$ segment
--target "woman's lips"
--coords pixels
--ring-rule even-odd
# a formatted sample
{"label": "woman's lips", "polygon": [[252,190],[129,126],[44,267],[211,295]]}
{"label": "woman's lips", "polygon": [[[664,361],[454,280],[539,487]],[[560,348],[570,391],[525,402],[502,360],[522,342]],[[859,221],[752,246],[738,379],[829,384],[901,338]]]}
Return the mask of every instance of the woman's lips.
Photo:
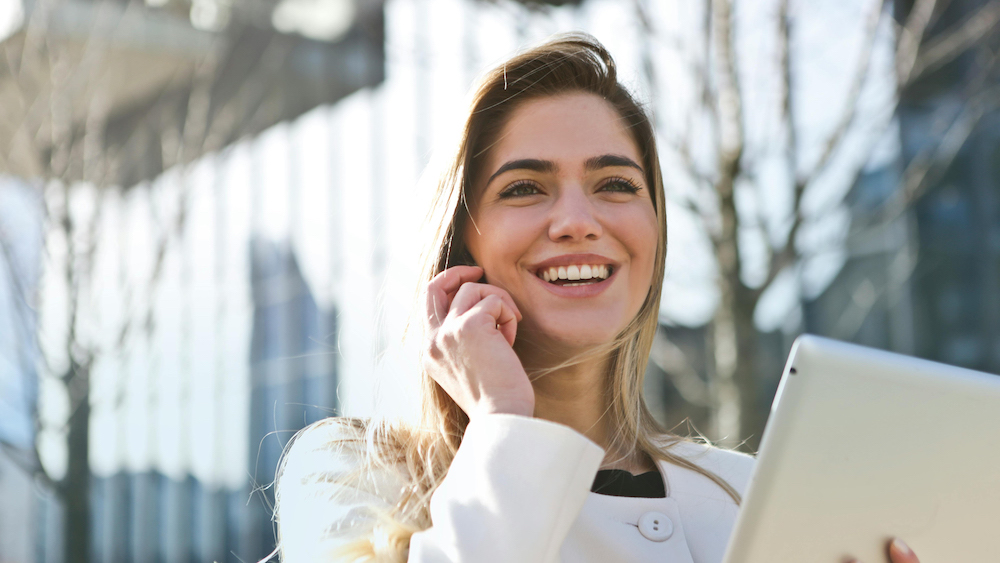
{"label": "woman's lips", "polygon": [[595,296],[603,292],[610,286],[618,272],[617,268],[609,268],[608,277],[604,279],[592,278],[587,281],[566,280],[567,284],[560,284],[545,280],[537,274],[533,276],[538,283],[543,285],[550,292],[558,296],[570,298],[583,298]]}
{"label": "woman's lips", "polygon": [[599,281],[608,278],[613,272],[614,267],[609,264],[584,264],[580,265],[573,264],[566,266],[553,266],[546,268],[540,268],[536,270],[536,275],[549,283],[566,282],[558,285],[571,285],[574,283],[593,283],[591,280]]}

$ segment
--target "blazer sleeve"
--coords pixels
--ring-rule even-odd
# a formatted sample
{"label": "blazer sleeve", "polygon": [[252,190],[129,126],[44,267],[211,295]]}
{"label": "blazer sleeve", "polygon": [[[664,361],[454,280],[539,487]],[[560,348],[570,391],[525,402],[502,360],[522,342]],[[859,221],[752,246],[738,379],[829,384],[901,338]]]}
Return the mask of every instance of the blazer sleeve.
{"label": "blazer sleeve", "polygon": [[432,527],[412,535],[408,561],[412,563],[495,562],[548,563],[556,560],[561,546],[584,504],[604,454],[601,448],[569,427],[539,419],[512,415],[493,414],[480,417],[470,423],[447,476],[432,497],[430,505]]}
{"label": "blazer sleeve", "polygon": [[[498,414],[482,416],[470,423],[445,479],[433,495],[429,506],[433,526],[410,536],[409,563],[505,562],[548,563],[556,560],[561,546],[587,498],[604,453],[600,447],[569,427],[535,418]],[[310,426],[295,437],[277,481],[277,526],[280,542],[280,558],[283,563],[310,563],[352,560],[343,550],[373,532],[381,514],[389,513],[407,484],[402,474],[391,472],[359,472],[364,443],[351,428],[334,418]]]}

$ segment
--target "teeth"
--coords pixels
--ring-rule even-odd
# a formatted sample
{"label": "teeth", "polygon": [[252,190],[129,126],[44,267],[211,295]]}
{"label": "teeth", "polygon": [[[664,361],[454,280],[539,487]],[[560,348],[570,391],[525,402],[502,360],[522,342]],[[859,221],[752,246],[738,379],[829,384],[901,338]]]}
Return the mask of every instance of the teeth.
{"label": "teeth", "polygon": [[[558,280],[576,281],[581,280],[602,279],[608,279],[610,272],[608,265],[569,265],[571,266],[552,267],[539,271],[538,275],[546,282],[554,282]],[[583,283],[563,284],[566,285],[583,285]]]}

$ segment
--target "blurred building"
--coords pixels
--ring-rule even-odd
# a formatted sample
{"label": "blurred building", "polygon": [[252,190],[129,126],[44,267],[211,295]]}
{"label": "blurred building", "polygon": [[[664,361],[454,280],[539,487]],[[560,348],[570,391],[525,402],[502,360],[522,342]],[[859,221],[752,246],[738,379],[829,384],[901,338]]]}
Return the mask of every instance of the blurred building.
{"label": "blurred building", "polygon": [[[91,278],[82,297],[87,337],[98,352],[90,377],[91,554],[94,561],[256,561],[274,550],[272,481],[282,447],[298,428],[337,411],[337,308],[325,287],[319,304],[300,270],[287,231],[273,228],[275,200],[289,212],[278,220],[290,224],[289,194],[315,177],[302,177],[296,162],[278,170],[253,159],[300,158],[286,134],[289,122],[385,80],[384,17],[381,0],[345,0],[319,5],[294,1],[266,2],[67,0],[48,2],[24,0],[0,15],[0,49],[23,60],[16,72],[0,72],[4,174],[48,177],[55,146],[43,146],[47,133],[64,126],[70,133],[61,143],[77,147],[95,122],[100,123],[99,150],[108,156],[104,183]],[[0,182],[0,241],[5,251],[0,278],[0,439],[5,447],[0,463],[0,562],[62,562],[66,513],[44,483],[31,477],[36,441],[46,470],[57,479],[66,467],[59,422],[37,422],[62,399],[51,373],[35,373],[40,358],[33,334],[40,323],[42,341],[61,330],[43,310],[38,324],[34,292],[57,302],[66,294],[51,279],[39,282],[38,266],[57,264],[61,256],[42,253],[40,182]],[[87,152],[70,151],[56,181],[80,185],[69,190],[72,205],[92,206],[97,193],[89,183]],[[50,98],[63,122],[30,109]],[[120,329],[120,343],[109,344],[108,337]],[[161,264],[150,261],[162,242]],[[312,113],[312,123],[324,122],[325,113]],[[40,37],[46,45],[34,59]],[[330,183],[314,186],[325,193]]]}
{"label": "blurred building", "polygon": [[253,303],[253,323],[250,352],[250,378],[249,459],[244,460],[248,478],[242,487],[222,487],[189,474],[178,479],[155,470],[141,472],[123,471],[108,477],[96,477],[94,485],[95,561],[234,561],[263,558],[276,544],[270,515],[274,500],[272,484],[283,445],[299,427],[336,413],[337,356],[334,344],[337,338],[335,311],[319,311],[288,247],[260,240],[250,242]]}

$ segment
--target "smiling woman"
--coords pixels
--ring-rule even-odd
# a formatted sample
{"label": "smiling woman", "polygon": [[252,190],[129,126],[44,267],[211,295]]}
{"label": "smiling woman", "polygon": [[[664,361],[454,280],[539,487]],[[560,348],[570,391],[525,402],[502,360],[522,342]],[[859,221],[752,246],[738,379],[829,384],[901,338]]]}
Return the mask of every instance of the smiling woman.
{"label": "smiling woman", "polygon": [[427,258],[420,424],[327,419],[302,430],[290,444],[279,473],[276,497],[280,555],[283,561],[540,562],[669,561],[679,563],[719,563],[722,558],[753,463],[752,457],[671,436],[652,418],[642,398],[643,378],[657,319],[666,248],[665,201],[653,130],[647,115],[617,80],[614,62],[604,48],[589,36],[562,36],[516,56],[485,76],[477,89],[454,164],[440,181],[430,217],[436,229]]}
{"label": "smiling woman", "polygon": [[659,219],[643,169],[639,147],[614,108],[595,93],[571,92],[522,102],[512,113],[484,161],[485,172],[496,170],[485,183],[476,181],[471,199],[471,220],[466,228],[465,242],[472,259],[484,269],[486,281],[507,291],[525,316],[517,327],[524,337],[514,345],[523,363],[536,364],[526,356],[559,354],[568,357],[611,341],[635,317],[650,291],[655,267]]}

